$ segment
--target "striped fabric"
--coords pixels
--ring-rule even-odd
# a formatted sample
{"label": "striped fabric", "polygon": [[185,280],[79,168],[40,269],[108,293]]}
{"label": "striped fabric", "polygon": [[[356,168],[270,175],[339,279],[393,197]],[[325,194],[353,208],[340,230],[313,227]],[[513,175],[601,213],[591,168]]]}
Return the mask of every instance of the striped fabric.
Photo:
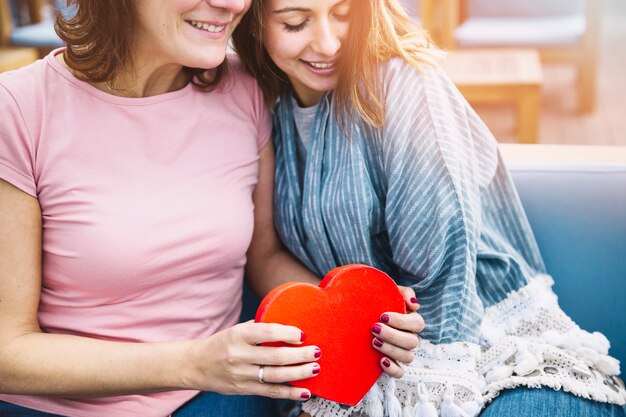
{"label": "striped fabric", "polygon": [[[276,151],[275,221],[281,240],[300,260],[320,276],[338,266],[350,263],[365,263],[385,271],[400,284],[413,287],[422,306],[421,311],[427,326],[421,337],[436,343],[477,342],[484,309],[504,299],[507,294],[526,285],[533,276],[544,272],[544,266],[531,230],[510,177],[500,158],[494,138],[442,71],[432,65],[419,72],[403,61],[396,59],[386,64],[382,70],[385,90],[386,123],[383,129],[374,129],[357,119],[344,130],[334,117],[334,105],[331,95],[324,96],[316,114],[306,161],[299,161],[292,99],[283,96],[274,110],[274,136]],[[299,170],[304,170],[303,180],[299,181]]]}

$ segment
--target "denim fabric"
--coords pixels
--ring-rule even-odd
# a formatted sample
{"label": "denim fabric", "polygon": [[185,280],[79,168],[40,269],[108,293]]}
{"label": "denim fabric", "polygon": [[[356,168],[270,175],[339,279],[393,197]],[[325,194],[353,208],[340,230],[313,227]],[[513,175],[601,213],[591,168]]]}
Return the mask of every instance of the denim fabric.
{"label": "denim fabric", "polygon": [[12,404],[0,401],[0,416],[3,417],[63,417],[58,415],[35,410]]}
{"label": "denim fabric", "polygon": [[173,417],[274,417],[278,416],[277,401],[264,397],[251,396],[223,395],[211,392],[202,392],[174,412]]}
{"label": "denim fabric", "polygon": [[[626,417],[626,407],[602,403],[584,399],[562,391],[556,391],[546,388],[537,389],[519,388],[512,390],[505,390],[481,413],[479,417],[502,417],[506,416],[525,417]],[[263,397],[243,396],[228,396],[209,392],[199,394],[175,412],[172,417],[221,417],[225,416],[234,417],[274,417],[278,415],[275,401]],[[29,409],[0,401],[0,417],[61,417],[56,415]]]}
{"label": "denim fabric", "polygon": [[[278,416],[277,401],[268,398],[252,396],[230,396],[209,392],[199,394],[178,409],[173,413],[173,417],[274,417]],[[15,405],[0,401],[0,417],[63,417],[58,415],[43,412]]]}
{"label": "denim fabric", "polygon": [[505,390],[489,404],[479,417],[502,417],[506,416],[523,417],[626,417],[626,407],[588,400],[563,391],[557,391],[547,388],[534,389],[526,388],[518,388],[511,390]]}

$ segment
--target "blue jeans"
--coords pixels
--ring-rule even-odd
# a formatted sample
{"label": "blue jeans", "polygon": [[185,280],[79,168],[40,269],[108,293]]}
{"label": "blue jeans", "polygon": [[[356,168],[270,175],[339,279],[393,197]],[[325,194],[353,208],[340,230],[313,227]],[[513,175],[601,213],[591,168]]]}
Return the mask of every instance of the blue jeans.
{"label": "blue jeans", "polygon": [[[562,391],[556,391],[546,388],[537,389],[519,388],[504,391],[489,404],[478,417],[626,417],[626,407],[602,403],[584,399]],[[265,417],[273,417],[278,415],[275,401],[261,397],[241,396],[226,396],[208,392],[200,394],[181,407],[174,413],[173,417],[250,417],[254,416]],[[0,416],[5,417],[60,417],[59,416],[5,403],[0,401]]]}
{"label": "blue jeans", "polygon": [[[276,417],[278,414],[277,404],[275,400],[263,397],[249,396],[231,396],[208,392],[204,392],[199,394],[183,405],[173,413],[173,417]],[[30,409],[0,401],[0,417],[63,417],[57,415]]]}
{"label": "blue jeans", "polygon": [[557,391],[547,388],[532,389],[528,388],[518,388],[510,390],[505,390],[488,405],[478,417],[608,417],[626,417],[626,407],[598,402],[581,398],[563,391]]}

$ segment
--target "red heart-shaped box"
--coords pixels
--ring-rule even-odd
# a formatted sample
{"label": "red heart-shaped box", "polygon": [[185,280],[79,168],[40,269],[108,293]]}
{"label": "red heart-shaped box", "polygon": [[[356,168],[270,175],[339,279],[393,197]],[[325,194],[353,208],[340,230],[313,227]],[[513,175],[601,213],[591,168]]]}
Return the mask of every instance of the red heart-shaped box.
{"label": "red heart-shaped box", "polygon": [[[276,288],[265,297],[258,308],[255,321],[291,325],[300,328],[305,334],[304,345],[316,345],[323,351],[319,362],[322,371],[315,377],[289,383],[294,386],[308,389],[315,395],[347,405],[357,405],[382,373],[380,361],[383,355],[372,347],[371,325],[379,321],[383,312],[405,312],[405,305],[402,295],[393,280],[383,272],[366,265],[353,264],[336,268],[329,272],[318,286],[301,283],[286,283]],[[287,344],[266,344],[273,346]]]}

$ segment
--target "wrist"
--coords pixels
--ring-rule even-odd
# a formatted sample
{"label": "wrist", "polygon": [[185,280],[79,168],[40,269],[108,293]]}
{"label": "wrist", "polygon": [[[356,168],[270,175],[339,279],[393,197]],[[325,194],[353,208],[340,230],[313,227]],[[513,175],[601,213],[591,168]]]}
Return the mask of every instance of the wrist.
{"label": "wrist", "polygon": [[171,361],[173,368],[172,377],[173,375],[178,389],[189,390],[197,390],[198,388],[197,380],[198,368],[197,364],[198,358],[196,358],[195,347],[199,341],[196,340],[188,340],[184,341],[176,342],[175,353],[175,360]]}

